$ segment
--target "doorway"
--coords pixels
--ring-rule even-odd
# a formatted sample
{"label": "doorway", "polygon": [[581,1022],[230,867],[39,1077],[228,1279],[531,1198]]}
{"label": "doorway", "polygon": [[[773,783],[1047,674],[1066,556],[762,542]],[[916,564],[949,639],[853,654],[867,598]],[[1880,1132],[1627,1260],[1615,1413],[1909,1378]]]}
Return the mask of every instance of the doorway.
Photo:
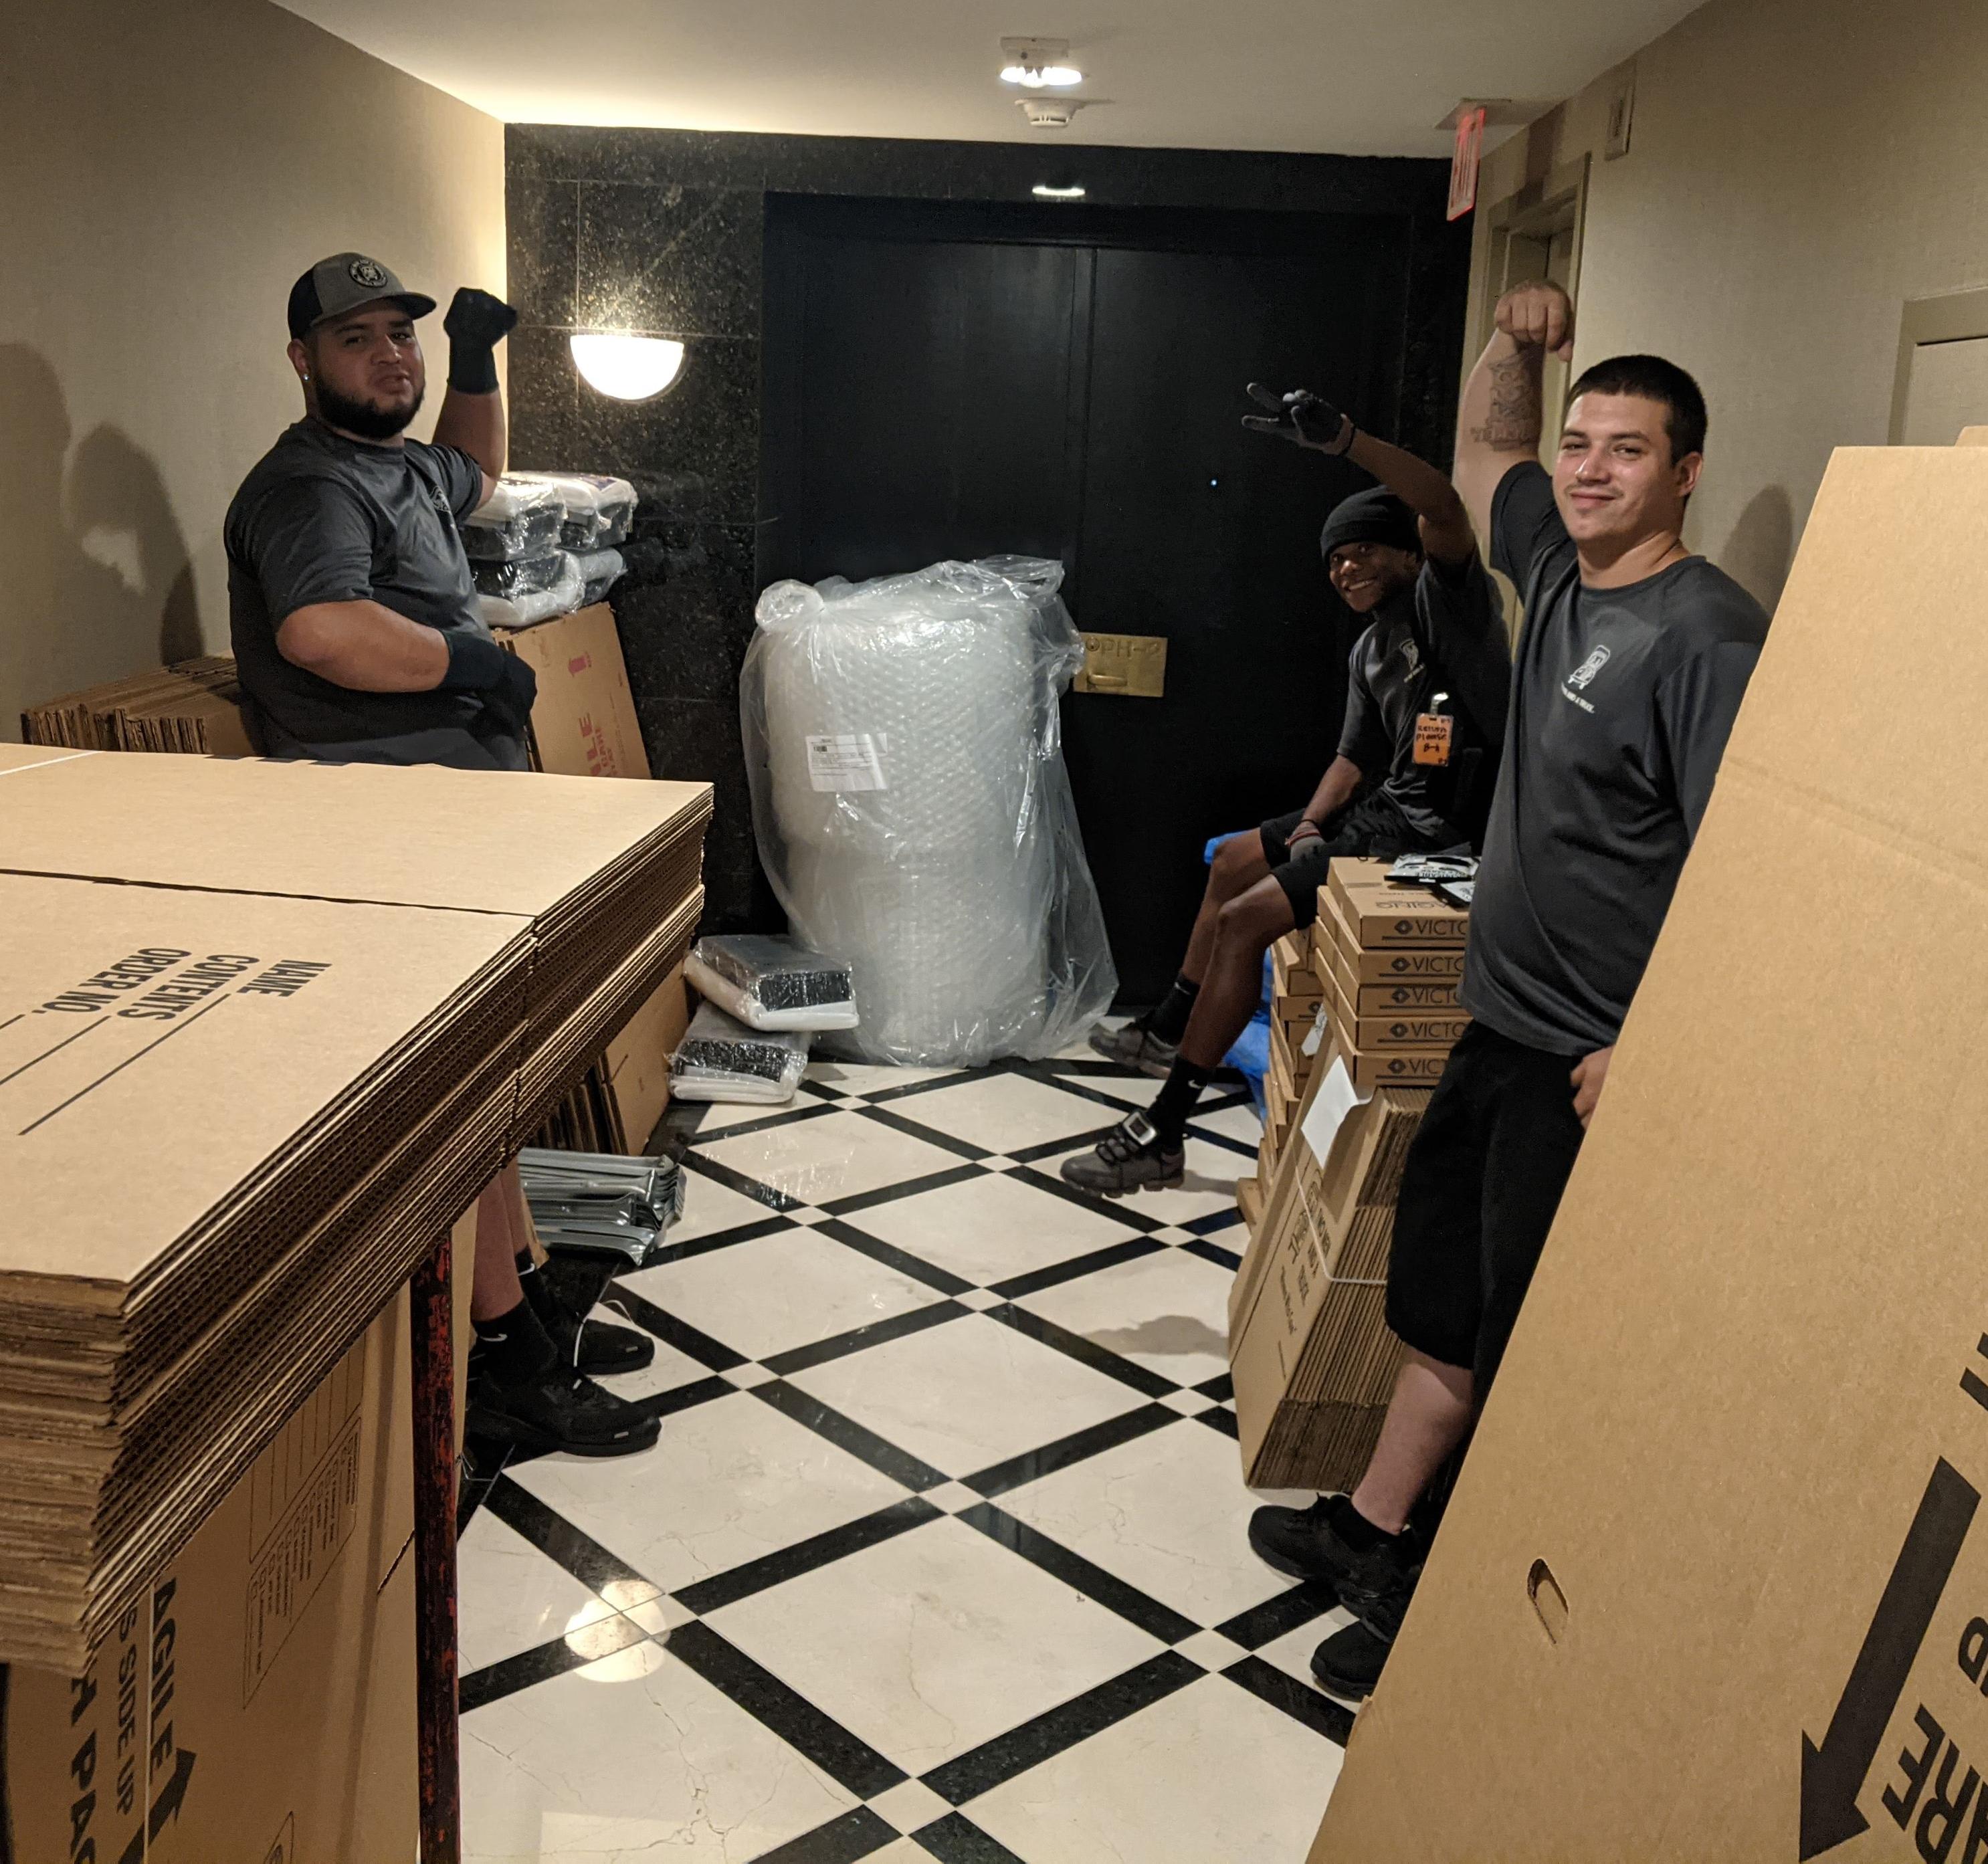
{"label": "doorway", "polygon": [[1330,505],[1367,481],[1356,469],[1245,432],[1247,381],[1314,388],[1384,435],[1398,431],[1415,230],[1407,217],[771,198],[768,204],[760,579],[871,576],[1010,550],[1061,559],[1066,598],[1080,629],[1167,638],[1166,691],[1159,699],[1073,693],[1063,701],[1065,753],[1127,1005],[1153,1002],[1171,981],[1204,881],[1203,842],[1303,803],[1334,752],[1343,714],[1351,619],[1331,595],[1317,554],[1317,531]]}

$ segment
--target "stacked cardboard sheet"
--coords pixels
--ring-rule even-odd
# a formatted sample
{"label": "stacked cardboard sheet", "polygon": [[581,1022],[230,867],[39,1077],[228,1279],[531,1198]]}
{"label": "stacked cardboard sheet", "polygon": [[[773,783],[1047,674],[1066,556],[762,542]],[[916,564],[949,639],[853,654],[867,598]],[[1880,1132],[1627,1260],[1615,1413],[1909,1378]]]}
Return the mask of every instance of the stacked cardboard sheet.
{"label": "stacked cardboard sheet", "polygon": [[1347,859],[1331,862],[1327,885],[1320,890],[1313,966],[1327,996],[1334,1035],[1355,1087],[1361,1091],[1384,1085],[1434,1084],[1469,1019],[1457,1001],[1468,926],[1468,913],[1438,899],[1429,890],[1390,883],[1384,859]]}
{"label": "stacked cardboard sheet", "polygon": [[1258,1187],[1264,1195],[1274,1178],[1277,1162],[1309,1081],[1317,1051],[1318,1014],[1324,1001],[1322,980],[1309,961],[1310,933],[1301,930],[1289,934],[1273,947],[1270,1014],[1270,1066],[1264,1076],[1265,1127],[1259,1154]]}
{"label": "stacked cardboard sheet", "polygon": [[32,707],[22,714],[23,738],[30,744],[76,748],[198,754],[235,757],[252,755],[253,748],[244,718],[235,661],[227,657],[206,657],[177,663],[79,691]]}
{"label": "stacked cardboard sheet", "polygon": [[1383,1088],[1362,1096],[1353,1087],[1344,1058],[1335,1052],[1320,1064],[1302,1106],[1229,1299],[1229,1348],[1245,1478],[1254,1487],[1339,1488],[1356,1478],[1372,1447],[1399,1363],[1400,1345],[1384,1325],[1384,1288],[1395,1201],[1406,1153],[1431,1095],[1428,1089]]}
{"label": "stacked cardboard sheet", "polygon": [[10,1202],[0,1264],[0,1657],[74,1666],[360,1332],[427,1249],[685,954],[702,903],[698,876],[708,787],[445,771],[10,751],[0,761],[0,1171]]}

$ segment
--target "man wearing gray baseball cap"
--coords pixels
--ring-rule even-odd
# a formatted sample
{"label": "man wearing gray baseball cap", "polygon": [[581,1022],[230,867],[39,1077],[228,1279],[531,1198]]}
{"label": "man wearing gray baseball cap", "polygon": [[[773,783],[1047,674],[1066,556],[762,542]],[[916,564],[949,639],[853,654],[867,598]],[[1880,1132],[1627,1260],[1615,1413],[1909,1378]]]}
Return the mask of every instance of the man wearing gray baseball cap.
{"label": "man wearing gray baseball cap", "polygon": [[[522,772],[535,677],[527,664],[501,650],[482,621],[458,525],[485,501],[505,463],[507,432],[494,354],[518,314],[491,293],[459,289],[443,322],[451,346],[447,387],[431,444],[405,437],[424,396],[426,367],[414,326],[437,308],[375,258],[348,252],[319,262],[296,282],[288,299],[289,359],[301,383],[306,411],[247,475],[225,521],[232,637],[240,679],[266,751],[274,757]],[[642,1335],[564,1311],[532,1261],[530,1221],[515,1163],[486,1188],[478,1208],[468,1419],[475,1432],[520,1449],[608,1456],[645,1448],[658,1437],[658,1420],[585,1375],[637,1369],[654,1355]]]}
{"label": "man wearing gray baseball cap", "polygon": [[270,755],[521,770],[534,677],[526,664],[499,650],[482,621],[456,524],[483,502],[504,466],[507,437],[494,350],[516,322],[516,312],[489,292],[459,289],[443,322],[451,346],[448,387],[430,444],[405,437],[426,392],[425,363],[414,325],[437,307],[376,259],[350,252],[322,260],[298,279],[289,295],[289,356],[303,389],[305,412],[247,476],[225,518],[232,640],[242,684]]}

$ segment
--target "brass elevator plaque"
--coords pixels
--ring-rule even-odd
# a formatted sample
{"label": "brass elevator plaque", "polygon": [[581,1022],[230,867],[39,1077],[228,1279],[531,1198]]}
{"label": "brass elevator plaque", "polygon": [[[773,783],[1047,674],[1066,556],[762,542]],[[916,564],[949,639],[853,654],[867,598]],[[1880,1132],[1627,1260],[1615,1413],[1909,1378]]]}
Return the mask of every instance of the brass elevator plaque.
{"label": "brass elevator plaque", "polygon": [[1082,636],[1087,651],[1085,664],[1073,680],[1073,691],[1157,698],[1163,696],[1168,642],[1165,637],[1086,633]]}

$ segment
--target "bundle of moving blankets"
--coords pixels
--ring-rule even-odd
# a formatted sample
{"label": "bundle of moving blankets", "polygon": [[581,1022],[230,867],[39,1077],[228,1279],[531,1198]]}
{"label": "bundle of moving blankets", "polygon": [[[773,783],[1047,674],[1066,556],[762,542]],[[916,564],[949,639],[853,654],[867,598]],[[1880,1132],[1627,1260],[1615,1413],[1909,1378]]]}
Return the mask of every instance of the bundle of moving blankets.
{"label": "bundle of moving blankets", "polygon": [[634,487],[627,479],[590,474],[518,473],[503,475],[488,501],[462,526],[462,539],[475,579],[482,619],[490,627],[516,630],[531,626],[601,600],[625,569],[620,549],[631,532],[637,498]]}

